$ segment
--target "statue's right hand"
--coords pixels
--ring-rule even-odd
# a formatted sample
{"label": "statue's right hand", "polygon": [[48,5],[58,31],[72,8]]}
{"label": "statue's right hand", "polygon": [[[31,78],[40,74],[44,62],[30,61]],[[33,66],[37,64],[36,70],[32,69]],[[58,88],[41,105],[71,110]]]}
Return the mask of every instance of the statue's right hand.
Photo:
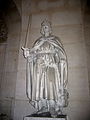
{"label": "statue's right hand", "polygon": [[23,54],[26,59],[29,55],[30,57],[29,50],[30,49],[22,47],[21,49],[23,50]]}

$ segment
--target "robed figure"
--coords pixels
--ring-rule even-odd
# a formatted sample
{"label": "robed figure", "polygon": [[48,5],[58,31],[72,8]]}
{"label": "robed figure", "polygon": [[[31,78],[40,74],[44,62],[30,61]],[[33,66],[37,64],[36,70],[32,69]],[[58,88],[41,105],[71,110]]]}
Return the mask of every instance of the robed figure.
{"label": "robed figure", "polygon": [[26,73],[26,82],[27,86],[26,87],[26,91],[27,97],[28,97],[31,104],[36,108],[38,112],[45,112],[49,111],[50,112],[52,116],[62,111],[62,108],[67,106],[68,102],[68,94],[66,84],[67,86],[67,59],[65,51],[61,42],[59,38],[53,35],[52,34],[52,30],[51,23],[46,20],[44,20],[41,25],[41,31],[42,36],[38,39],[36,41],[31,49],[25,48],[23,48],[24,52],[24,56],[27,60]]}

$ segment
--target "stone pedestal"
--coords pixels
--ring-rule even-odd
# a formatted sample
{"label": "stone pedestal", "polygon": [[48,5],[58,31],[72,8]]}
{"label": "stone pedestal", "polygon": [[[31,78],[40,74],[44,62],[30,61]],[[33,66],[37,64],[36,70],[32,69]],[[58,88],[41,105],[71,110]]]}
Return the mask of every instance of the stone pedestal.
{"label": "stone pedestal", "polygon": [[69,120],[66,118],[51,118],[39,117],[25,117],[24,120]]}

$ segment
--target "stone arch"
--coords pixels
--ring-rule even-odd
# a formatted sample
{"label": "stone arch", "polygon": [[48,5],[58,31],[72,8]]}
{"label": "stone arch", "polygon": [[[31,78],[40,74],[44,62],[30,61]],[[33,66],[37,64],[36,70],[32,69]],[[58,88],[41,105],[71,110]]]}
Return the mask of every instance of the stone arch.
{"label": "stone arch", "polygon": [[0,54],[1,54],[0,58],[3,58],[1,59],[0,59],[0,63],[3,63],[1,67],[0,65],[0,86],[1,84],[0,89],[0,114],[5,114],[10,118],[8,119],[13,118],[14,104],[15,95],[17,74],[18,60],[18,53],[20,40],[21,34],[21,18],[20,13],[15,2],[13,1],[15,0],[1,0],[0,9],[3,15],[3,17],[7,26],[8,31],[7,40],[7,41],[1,44],[0,45]]}
{"label": "stone arch", "polygon": [[18,10],[21,16],[21,3],[22,5],[21,0],[13,0],[16,5]]}

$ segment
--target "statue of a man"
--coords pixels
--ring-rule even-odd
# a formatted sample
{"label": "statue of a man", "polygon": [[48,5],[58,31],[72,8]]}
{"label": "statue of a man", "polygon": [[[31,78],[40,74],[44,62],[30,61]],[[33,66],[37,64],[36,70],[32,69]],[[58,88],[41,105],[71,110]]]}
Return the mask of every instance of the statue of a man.
{"label": "statue of a man", "polygon": [[52,117],[53,116],[56,115],[60,112],[62,112],[61,109],[66,106],[67,106],[68,100],[68,94],[66,89],[67,81],[67,59],[65,51],[62,44],[59,39],[59,38],[53,35],[52,36],[52,32],[51,23],[46,20],[44,20],[41,25],[41,31],[40,31],[42,35],[39,39],[37,39],[32,48],[33,49],[23,48],[24,52],[24,56],[27,60],[26,75],[27,83],[26,92],[31,104],[36,108],[38,112],[50,112]]}

